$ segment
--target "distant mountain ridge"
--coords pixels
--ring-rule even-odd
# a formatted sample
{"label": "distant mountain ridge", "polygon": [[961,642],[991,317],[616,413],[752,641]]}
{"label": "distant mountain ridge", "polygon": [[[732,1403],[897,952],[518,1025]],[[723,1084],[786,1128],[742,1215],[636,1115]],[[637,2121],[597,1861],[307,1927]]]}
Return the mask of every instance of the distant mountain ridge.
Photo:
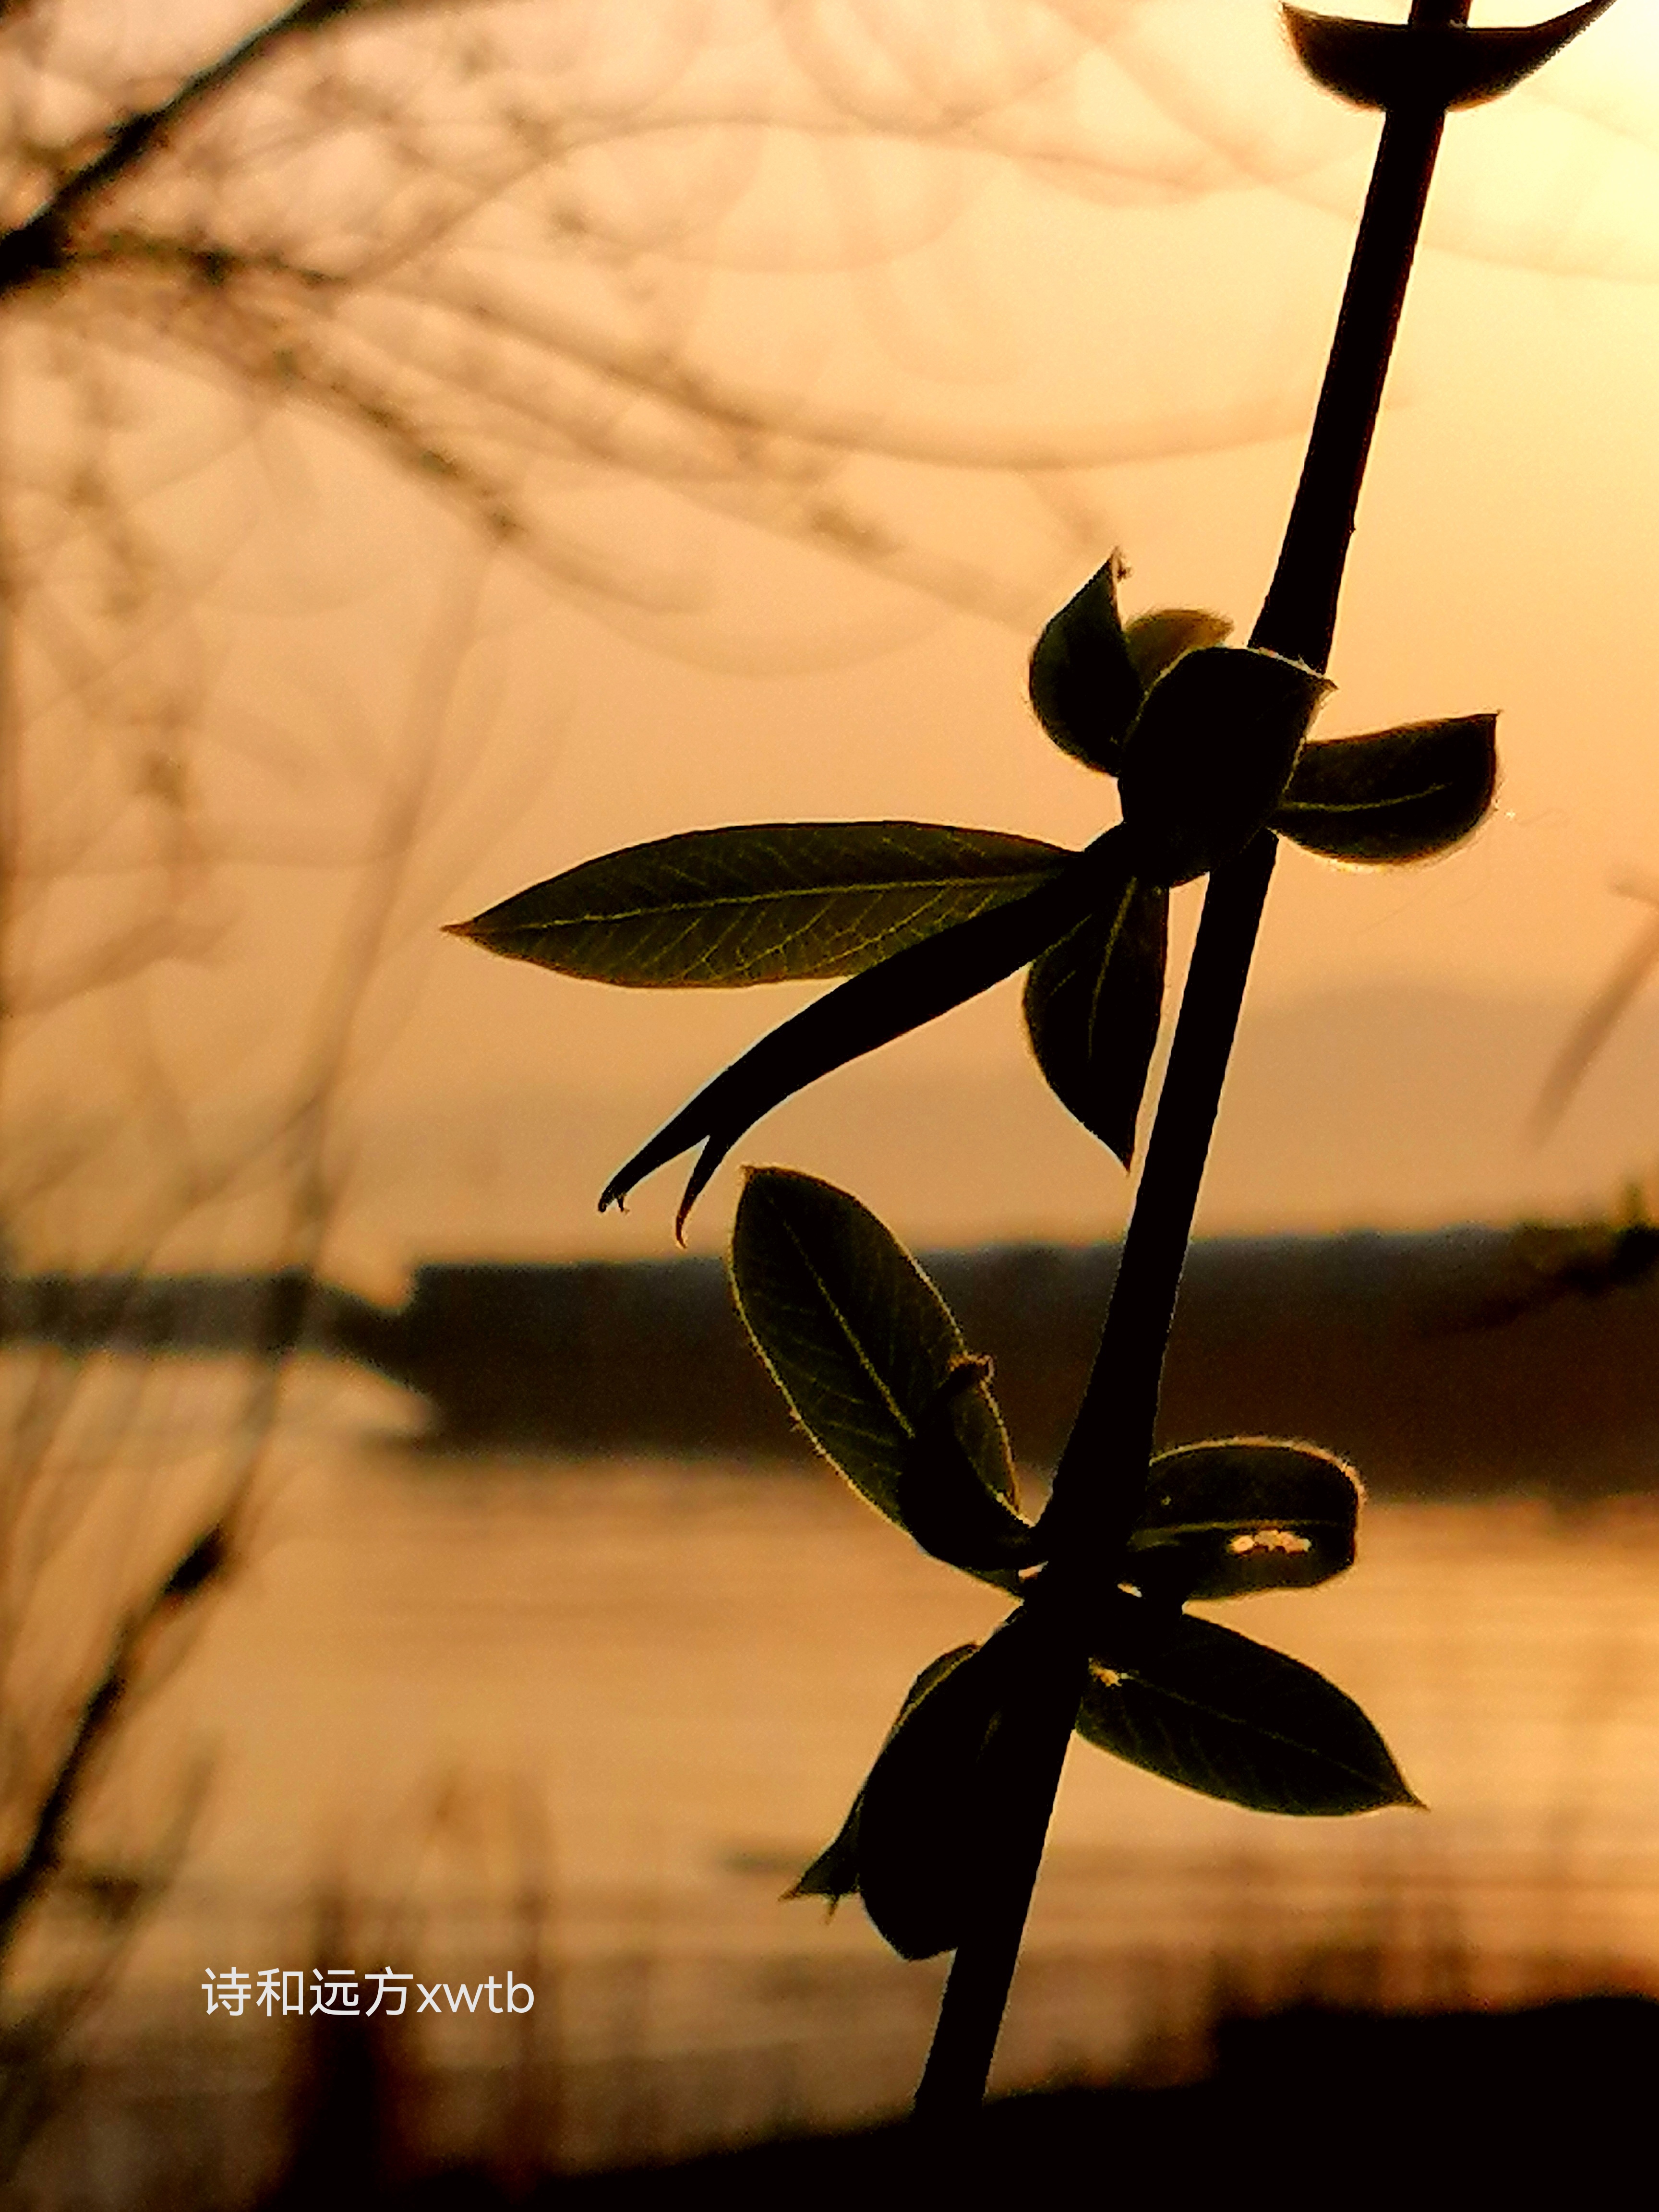
{"label": "distant mountain ridge", "polygon": [[[1595,1216],[1614,1205],[1621,1183],[1659,1164],[1659,1000],[1636,1007],[1591,1071],[1559,1131],[1534,1146],[1526,1126],[1547,1072],[1583,1007],[1565,996],[1521,1000],[1402,982],[1329,993],[1245,1014],[1204,1194],[1200,1225],[1210,1234],[1425,1228],[1446,1223]],[[1121,1227],[1129,1188],[1116,1166],[1057,1105],[1012,1040],[1006,1061],[980,1074],[906,1076],[897,1051],[841,1073],[767,1119],[740,1147],[740,1158],[794,1164],[854,1189],[915,1243],[1092,1238]],[[635,1256],[668,1251],[673,1172],[641,1191],[626,1221],[594,1214],[596,1193],[621,1158],[681,1102],[679,1088],[648,1097],[606,1088],[601,1069],[530,1093],[384,1110],[362,1156],[362,1181],[354,1200],[386,1254]],[[712,1192],[692,1220],[692,1243],[710,1249],[721,1241],[732,1194],[730,1182]]]}

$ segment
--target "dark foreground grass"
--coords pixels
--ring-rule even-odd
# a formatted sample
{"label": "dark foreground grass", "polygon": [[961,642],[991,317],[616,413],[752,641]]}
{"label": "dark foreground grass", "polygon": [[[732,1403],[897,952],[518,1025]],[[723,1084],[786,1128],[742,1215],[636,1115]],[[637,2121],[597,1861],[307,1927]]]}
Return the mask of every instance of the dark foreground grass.
{"label": "dark foreground grass", "polygon": [[1600,1995],[1521,2009],[1393,2018],[1307,2005],[1270,2018],[1222,2023],[1211,2077],[1194,2085],[1148,2089],[1071,2087],[993,2101],[965,2136],[953,2176],[940,2174],[935,2142],[919,2167],[911,2124],[764,2143],[659,2167],[507,2183],[479,2170],[455,2170],[378,2191],[343,2148],[313,2138],[264,2212],[376,2204],[385,2212],[544,2212],[554,2205],[605,2212],[707,2204],[735,2212],[751,2207],[872,2209],[888,2203],[1020,2203],[1060,2181],[1079,2205],[1194,2205],[1224,2191],[1273,2204],[1583,2205],[1652,2201],[1659,2076],[1659,2002],[1639,1996]]}

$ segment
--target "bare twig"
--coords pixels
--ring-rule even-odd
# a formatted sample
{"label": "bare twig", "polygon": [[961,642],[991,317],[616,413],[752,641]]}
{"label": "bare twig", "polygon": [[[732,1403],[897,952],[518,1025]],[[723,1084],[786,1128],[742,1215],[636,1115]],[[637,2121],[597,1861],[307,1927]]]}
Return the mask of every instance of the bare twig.
{"label": "bare twig", "polygon": [[[1540,1142],[1557,1127],[1587,1073],[1659,963],[1659,913],[1641,929],[1583,1011],[1548,1070],[1528,1120],[1529,1133]],[[1615,890],[1659,908],[1659,887],[1645,878],[1628,878],[1614,885]]]}

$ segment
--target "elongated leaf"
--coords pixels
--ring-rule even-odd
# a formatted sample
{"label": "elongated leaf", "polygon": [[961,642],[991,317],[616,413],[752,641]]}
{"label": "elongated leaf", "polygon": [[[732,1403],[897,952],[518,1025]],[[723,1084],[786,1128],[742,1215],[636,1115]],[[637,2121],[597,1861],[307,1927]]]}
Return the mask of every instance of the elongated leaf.
{"label": "elongated leaf", "polygon": [[979,1488],[1014,1506],[1015,1480],[1007,1441],[981,1368],[961,1379],[967,1352],[956,1324],[936,1290],[890,1232],[859,1200],[817,1177],[775,1168],[750,1170],[737,1210],[730,1265],[739,1310],[754,1341],[803,1426],[820,1449],[875,1508],[902,1528],[899,1482],[917,1438],[945,1395],[951,1432],[966,1456],[966,1472]]}
{"label": "elongated leaf", "polygon": [[1130,866],[1143,881],[1170,886],[1191,879],[1244,848],[1279,805],[1314,714],[1330,686],[1324,677],[1297,662],[1261,650],[1215,646],[1186,652],[1151,690],[1126,743],[1120,780],[1125,824],[1132,837]]}
{"label": "elongated leaf", "polygon": [[1096,913],[1031,965],[1024,997],[1024,1012],[1031,1046],[1045,1079],[1070,1112],[1109,1148],[1127,1169],[1133,1153],[1135,1127],[1160,1023],[1167,951],[1168,893],[1127,878],[1118,905]]}
{"label": "elongated leaf", "polygon": [[1034,647],[1030,665],[1029,688],[1032,706],[1045,731],[1060,748],[1086,766],[1110,773],[1119,766],[1124,738],[1140,704],[1144,686],[1127,642],[1117,605],[1116,587],[1124,567],[1115,552],[1045,626]]}
{"label": "elongated leaf", "polygon": [[[837,1903],[859,1891],[859,1838],[865,1791],[861,1786],[839,1832],[785,1894],[787,1900],[811,1896],[825,1898],[833,1910]],[[897,1717],[883,1743],[887,1744],[919,1700],[951,1671],[981,1647],[969,1643],[945,1653],[921,1670],[905,1695]]]}
{"label": "elongated leaf", "polygon": [[639,988],[730,986],[851,975],[927,935],[1036,889],[1071,856],[1042,842],[991,831],[898,821],[760,824],[677,835],[607,854],[521,892],[451,931],[500,954],[582,977]]}
{"label": "elongated leaf", "polygon": [[1310,1667],[1212,1622],[1125,1597],[1113,1607],[1101,1637],[1076,1726],[1087,1741],[1129,1762],[1202,1794],[1260,1810],[1300,1815],[1337,1815],[1417,1802],[1374,1726],[1354,1702]]}
{"label": "elongated leaf", "polygon": [[1304,1443],[1243,1437],[1158,1454],[1151,1465],[1146,1509],[1130,1540],[1127,1572],[1146,1595],[1182,1603],[1190,1598],[1214,1600],[1271,1589],[1311,1587],[1346,1570],[1354,1561],[1360,1488],[1351,1468],[1334,1455]]}
{"label": "elongated leaf", "polygon": [[996,1821],[984,1771],[994,1737],[1018,1689],[1021,1667],[1032,1650],[1023,1624],[1005,1626],[975,1652],[940,1676],[902,1718],[873,1765],[862,1791],[856,1847],[860,1895],[874,1925],[893,1948],[906,1959],[921,1959],[956,1948],[981,1885]]}
{"label": "elongated leaf", "polygon": [[1273,828],[1315,852],[1348,861],[1376,864],[1408,862],[1444,851],[1472,832],[1491,807],[1497,776],[1496,715],[1482,714],[1410,725],[1347,738],[1312,743],[1303,747],[1282,800],[1271,817]]}
{"label": "elongated leaf", "polygon": [[1151,611],[1132,620],[1124,629],[1125,647],[1144,691],[1149,689],[1185,652],[1220,644],[1231,635],[1233,625],[1227,618],[1209,611],[1182,608]]}
{"label": "elongated leaf", "polygon": [[846,981],[770,1033],[706,1086],[614,1176],[599,1197],[600,1210],[622,1201],[642,1177],[696,1144],[702,1145],[678,1212],[677,1231],[721,1160],[752,1124],[791,1095],[826,1073],[947,1012],[1024,965],[1073,926],[1119,875],[1121,829],[1109,831],[1037,890],[931,936]]}
{"label": "elongated leaf", "polygon": [[1326,16],[1287,5],[1282,11],[1299,59],[1320,84],[1356,105],[1383,108],[1407,106],[1456,108],[1492,100],[1523,81],[1607,10],[1613,0],[1589,0],[1560,15],[1536,25],[1472,27],[1466,24],[1405,25],[1373,23]]}
{"label": "elongated leaf", "polygon": [[[1036,1563],[1041,1555],[1034,1528],[1016,1511],[1001,1489],[987,1482],[963,1441],[957,1420],[957,1401],[965,1392],[990,1380],[990,1361],[969,1357],[957,1361],[924,1416],[902,1463],[896,1488],[896,1516],[921,1547],[933,1556],[1015,1594],[1020,1589],[1020,1570]],[[993,1467],[992,1480],[1000,1485],[1003,1469]]]}

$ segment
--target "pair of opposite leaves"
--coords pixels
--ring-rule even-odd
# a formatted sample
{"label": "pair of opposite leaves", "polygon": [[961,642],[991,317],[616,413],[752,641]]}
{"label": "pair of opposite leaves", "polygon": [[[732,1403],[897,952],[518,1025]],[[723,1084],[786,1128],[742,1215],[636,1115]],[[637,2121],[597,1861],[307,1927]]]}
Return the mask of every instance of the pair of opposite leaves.
{"label": "pair of opposite leaves", "polygon": [[1021,1517],[1007,1437],[988,1388],[988,1363],[971,1358],[939,1293],[876,1217],[835,1186],[793,1171],[765,1168],[747,1176],[734,1224],[731,1265],[738,1305],[753,1339],[806,1432],[863,1498],[930,1553],[1022,1601],[986,1643],[949,1650],[919,1675],[842,1830],[791,1892],[831,1899],[858,1893],[883,1936],[907,1958],[955,1948],[1021,1802],[1018,1754],[1030,1721],[1051,1693],[1076,1694],[1078,1734],[1123,1759],[1201,1793],[1278,1814],[1342,1814],[1416,1802],[1373,1725],[1345,1692],[1291,1657],[1182,1609],[1186,1602],[1316,1584],[1343,1571],[1354,1559],[1359,1490],[1350,1468],[1305,1444],[1248,1437],[1190,1446],[1157,1455],[1120,1572],[1090,1601],[1086,1671],[1073,1642],[1056,1638],[1040,1595],[1027,1603],[1026,1576],[1047,1557],[1044,1528]]}
{"label": "pair of opposite leaves", "polygon": [[1517,85],[1543,65],[1609,9],[1613,0],[1583,0],[1583,3],[1540,24],[1476,27],[1462,22],[1384,24],[1328,16],[1287,5],[1282,11],[1292,46],[1305,69],[1325,88],[1358,106],[1389,110],[1413,107],[1441,112],[1490,101]]}
{"label": "pair of opposite leaves", "polygon": [[1007,833],[908,822],[770,823],[681,833],[589,860],[453,928],[487,949],[577,976],[638,988],[728,986],[848,978],[770,1033],[710,1082],[617,1173],[599,1199],[603,1209],[684,1150],[702,1145],[677,1217],[677,1231],[721,1160],[757,1119],[808,1084],[1029,967],[1024,1015],[1040,1069],[1066,1109],[1127,1164],[1162,1013],[1170,887],[1208,872],[1267,830],[1347,863],[1395,864],[1439,854],[1467,836],[1489,808],[1496,780],[1494,715],[1418,723],[1339,740],[1304,743],[1328,683],[1303,665],[1258,649],[1225,647],[1226,621],[1195,610],[1163,610],[1121,623],[1115,555],[1045,627],[1030,659],[1030,699],[1045,731],[1074,760],[1119,780],[1123,820],[1079,852]]}

